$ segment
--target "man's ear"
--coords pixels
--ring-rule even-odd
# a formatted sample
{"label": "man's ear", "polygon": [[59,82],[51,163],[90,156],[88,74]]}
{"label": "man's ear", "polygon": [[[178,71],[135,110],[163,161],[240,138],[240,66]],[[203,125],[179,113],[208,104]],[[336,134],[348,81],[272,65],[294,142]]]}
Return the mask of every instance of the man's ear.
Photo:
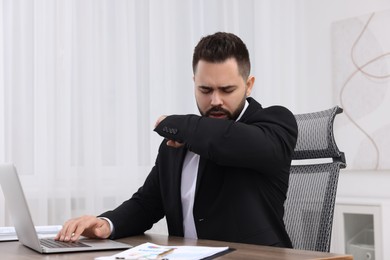
{"label": "man's ear", "polygon": [[246,83],[246,96],[249,97],[251,93],[253,86],[254,86],[255,78],[254,76],[249,76]]}

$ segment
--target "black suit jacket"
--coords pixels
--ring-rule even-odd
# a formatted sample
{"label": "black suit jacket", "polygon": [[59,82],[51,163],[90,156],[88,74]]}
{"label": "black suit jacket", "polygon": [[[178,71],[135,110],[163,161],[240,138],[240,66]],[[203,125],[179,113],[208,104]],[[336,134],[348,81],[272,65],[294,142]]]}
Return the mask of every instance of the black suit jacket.
{"label": "black suit jacket", "polygon": [[291,156],[297,139],[297,126],[294,115],[284,107],[276,106],[264,109],[253,98],[248,98],[249,106],[239,121],[217,119],[192,115],[178,115],[168,116],[154,130],[163,137],[185,143],[183,148],[173,148],[166,145],[166,139],[161,143],[155,164],[142,187],[128,200],[114,210],[100,215],[108,218],[113,222],[115,229],[113,239],[142,233],[150,228],[155,223],[165,216],[167,221],[169,235],[184,236],[180,186],[183,162],[187,149],[200,155],[200,159],[193,212],[198,238],[287,247],[291,247],[291,242],[285,230],[283,219],[284,207],[288,185]]}

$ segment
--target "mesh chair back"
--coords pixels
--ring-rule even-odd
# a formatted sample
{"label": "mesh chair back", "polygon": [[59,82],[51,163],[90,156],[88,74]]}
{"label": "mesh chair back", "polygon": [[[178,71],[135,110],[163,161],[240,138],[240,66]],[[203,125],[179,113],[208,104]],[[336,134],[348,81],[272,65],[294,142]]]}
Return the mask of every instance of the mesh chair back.
{"label": "mesh chair back", "polygon": [[298,126],[298,137],[296,146],[293,155],[293,160],[305,159],[326,158],[342,159],[343,153],[339,151],[334,139],[333,126],[335,116],[343,111],[338,105],[330,109],[324,111],[295,115]]}
{"label": "mesh chair back", "polygon": [[313,163],[300,164],[291,166],[290,173],[289,187],[285,204],[285,212],[284,219],[287,231],[295,249],[329,252],[334,209],[339,172],[340,168],[346,167],[344,154],[340,152],[335,142],[333,132],[333,125],[334,119],[337,114],[342,112],[342,109],[337,106],[331,109],[319,112],[295,115],[298,125],[298,137],[293,156],[293,160],[303,160],[323,158],[331,158],[330,163],[317,163],[317,160]]}

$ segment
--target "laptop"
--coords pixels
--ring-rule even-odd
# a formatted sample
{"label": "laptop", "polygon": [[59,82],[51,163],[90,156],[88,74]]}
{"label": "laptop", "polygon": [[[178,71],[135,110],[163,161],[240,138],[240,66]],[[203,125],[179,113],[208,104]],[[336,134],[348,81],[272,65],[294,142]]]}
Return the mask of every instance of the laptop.
{"label": "laptop", "polygon": [[107,239],[96,239],[82,238],[75,242],[67,242],[55,241],[54,238],[39,238],[34,225],[24,193],[16,170],[13,164],[0,164],[0,184],[4,193],[5,201],[8,207],[18,239],[22,244],[42,254],[51,253],[59,253],[85,251],[110,250],[118,250],[127,249],[131,247],[130,245]]}

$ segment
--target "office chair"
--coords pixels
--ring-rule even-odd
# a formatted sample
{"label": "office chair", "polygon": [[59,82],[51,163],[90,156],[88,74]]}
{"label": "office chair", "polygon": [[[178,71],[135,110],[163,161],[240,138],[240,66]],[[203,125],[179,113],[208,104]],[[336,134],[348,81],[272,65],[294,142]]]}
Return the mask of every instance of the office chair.
{"label": "office chair", "polygon": [[347,167],[344,152],[340,152],[335,142],[333,131],[333,125],[335,116],[343,111],[340,107],[336,106],[331,109],[318,112],[295,115],[298,126],[298,137],[296,146],[293,155],[293,161],[290,172],[289,186],[285,203],[285,211],[284,220],[286,228],[295,249],[329,252],[333,219],[335,200],[339,173],[339,169]]}

